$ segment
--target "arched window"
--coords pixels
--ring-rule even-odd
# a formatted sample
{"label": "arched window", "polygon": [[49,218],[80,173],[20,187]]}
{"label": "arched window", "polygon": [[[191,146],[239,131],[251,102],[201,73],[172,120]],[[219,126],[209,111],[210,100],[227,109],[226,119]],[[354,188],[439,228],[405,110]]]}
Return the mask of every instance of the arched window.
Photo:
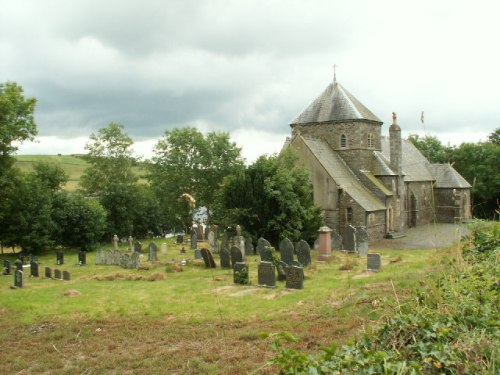
{"label": "arched window", "polygon": [[342,148],[346,148],[347,146],[347,138],[345,134],[342,134],[340,138],[340,147]]}
{"label": "arched window", "polygon": [[372,133],[368,134],[368,146],[369,148],[373,148],[374,146],[374,138]]}

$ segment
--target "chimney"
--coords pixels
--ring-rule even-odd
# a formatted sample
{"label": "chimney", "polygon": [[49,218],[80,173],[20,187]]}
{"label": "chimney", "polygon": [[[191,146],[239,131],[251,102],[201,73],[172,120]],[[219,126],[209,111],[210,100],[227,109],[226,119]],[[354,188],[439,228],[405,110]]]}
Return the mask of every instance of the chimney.
{"label": "chimney", "polygon": [[393,122],[389,129],[390,156],[390,165],[393,171],[398,175],[402,175],[402,166],[401,168],[402,160],[402,152],[401,129],[397,123],[397,116],[395,112],[393,112]]}

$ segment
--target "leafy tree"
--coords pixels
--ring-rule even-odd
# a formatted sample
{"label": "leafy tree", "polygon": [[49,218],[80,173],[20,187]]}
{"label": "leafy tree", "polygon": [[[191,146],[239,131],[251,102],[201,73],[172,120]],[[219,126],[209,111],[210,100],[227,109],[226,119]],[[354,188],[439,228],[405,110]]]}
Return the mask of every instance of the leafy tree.
{"label": "leafy tree", "polygon": [[290,149],[278,156],[261,156],[256,162],[245,169],[227,177],[224,181],[218,196],[217,205],[214,215],[215,220],[226,226],[233,226],[240,224],[253,238],[264,237],[276,246],[283,238],[287,237],[294,242],[303,239],[312,242],[316,238],[318,229],[322,224],[322,218],[321,209],[313,204],[312,189],[307,170],[301,167],[296,166],[297,155]]}
{"label": "leafy tree", "polygon": [[490,142],[497,145],[500,145],[500,128],[497,128],[496,130],[489,135],[488,140]]}
{"label": "leafy tree", "polygon": [[413,134],[408,136],[408,140],[414,144],[417,149],[432,163],[446,163],[450,161],[450,155],[452,152],[452,147],[442,145],[441,141],[437,137],[428,135],[421,137],[417,134]]}
{"label": "leafy tree", "polygon": [[33,172],[37,178],[45,184],[48,189],[54,192],[61,189],[65,185],[68,180],[68,174],[59,166],[55,164],[46,162],[37,162],[33,164]]}
{"label": "leafy tree", "polygon": [[161,208],[166,218],[166,222],[171,226],[182,225],[186,227],[191,225],[192,221],[191,207],[182,196],[185,192],[194,197],[198,207],[205,206],[210,210],[214,200],[214,194],[224,177],[242,167],[243,162],[240,156],[240,149],[236,147],[235,143],[231,142],[227,133],[210,132],[206,137],[195,128],[188,127],[166,131],[155,147],[155,155],[149,167],[149,180],[161,202]]}
{"label": "leafy tree", "polygon": [[77,246],[81,249],[87,251],[92,249],[101,241],[106,228],[106,212],[97,199],[85,196],[80,193],[73,193],[61,191],[55,195],[53,204],[52,217],[57,227],[55,238],[58,244],[69,246]]}
{"label": "leafy tree", "polygon": [[27,140],[32,140],[37,133],[36,125],[34,119],[34,113],[36,102],[36,98],[25,98],[23,94],[23,89],[14,82],[9,82],[5,83],[0,83],[0,170],[10,165],[12,161],[10,155],[18,149],[12,142],[21,142]]}

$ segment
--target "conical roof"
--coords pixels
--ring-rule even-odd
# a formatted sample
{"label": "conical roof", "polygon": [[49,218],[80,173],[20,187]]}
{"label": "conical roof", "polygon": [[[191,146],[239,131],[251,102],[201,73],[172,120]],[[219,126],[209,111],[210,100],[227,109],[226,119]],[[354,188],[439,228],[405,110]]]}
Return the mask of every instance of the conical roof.
{"label": "conical roof", "polygon": [[321,95],[290,123],[293,125],[300,124],[330,122],[350,120],[367,120],[381,123],[383,122],[358,100],[338,83],[335,81],[330,83]]}

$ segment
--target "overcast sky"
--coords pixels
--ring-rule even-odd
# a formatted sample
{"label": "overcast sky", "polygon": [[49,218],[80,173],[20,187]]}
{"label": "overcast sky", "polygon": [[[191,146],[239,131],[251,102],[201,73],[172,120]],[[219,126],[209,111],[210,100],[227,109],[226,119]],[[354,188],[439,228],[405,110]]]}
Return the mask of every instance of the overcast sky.
{"label": "overcast sky", "polygon": [[[499,1],[400,1],[377,1],[211,0],[105,0],[0,0],[0,82],[15,81],[23,87],[26,95],[38,98],[36,117],[39,143],[24,143],[19,154],[81,152],[90,134],[114,121],[123,124],[127,133],[135,140],[138,154],[150,156],[152,147],[167,128],[194,126],[204,132],[215,130],[227,131],[243,150],[243,154],[250,162],[259,155],[278,151],[290,132],[289,122],[316,98],[333,79],[333,64],[337,65],[337,80],[384,122],[382,133],[387,134],[392,112],[397,112],[404,136],[414,133],[436,135],[444,144],[483,140],[500,125],[500,45]],[[419,121],[422,110],[425,114],[424,125]]]}

